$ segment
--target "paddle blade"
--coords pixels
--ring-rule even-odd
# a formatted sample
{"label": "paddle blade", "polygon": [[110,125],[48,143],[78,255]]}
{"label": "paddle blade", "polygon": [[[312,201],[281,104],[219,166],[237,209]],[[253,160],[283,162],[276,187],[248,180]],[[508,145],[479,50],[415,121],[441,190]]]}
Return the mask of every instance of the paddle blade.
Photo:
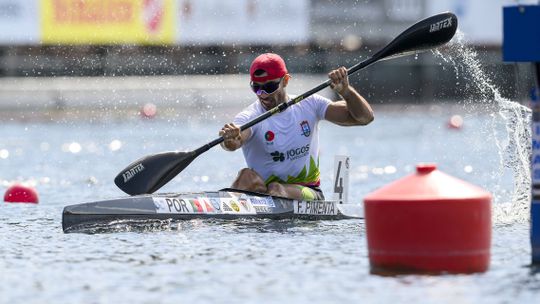
{"label": "paddle blade", "polygon": [[384,60],[409,55],[438,47],[445,44],[452,39],[457,29],[458,23],[458,18],[452,13],[447,12],[435,15],[420,21],[410,27],[398,36],[384,48],[373,56],[379,60]]}
{"label": "paddle blade", "polygon": [[192,162],[199,155],[193,152],[178,152],[166,152],[150,155],[142,158],[132,163],[119,173],[114,180],[115,184],[124,192],[131,195],[146,194],[153,193],[172,179]]}

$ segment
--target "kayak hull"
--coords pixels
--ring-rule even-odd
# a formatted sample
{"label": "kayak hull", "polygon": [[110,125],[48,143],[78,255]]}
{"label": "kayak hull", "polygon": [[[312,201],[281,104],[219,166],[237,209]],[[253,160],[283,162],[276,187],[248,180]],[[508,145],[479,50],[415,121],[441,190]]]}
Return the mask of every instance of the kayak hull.
{"label": "kayak hull", "polygon": [[78,204],[66,206],[63,211],[62,220],[62,225],[64,232],[69,232],[83,226],[120,221],[173,220],[212,219],[221,219],[228,220],[244,218],[271,219],[337,220],[355,218],[363,218],[363,211],[360,204],[342,204],[332,201],[302,201],[231,189],[226,189],[218,191],[183,193],[172,193],[132,196]]}

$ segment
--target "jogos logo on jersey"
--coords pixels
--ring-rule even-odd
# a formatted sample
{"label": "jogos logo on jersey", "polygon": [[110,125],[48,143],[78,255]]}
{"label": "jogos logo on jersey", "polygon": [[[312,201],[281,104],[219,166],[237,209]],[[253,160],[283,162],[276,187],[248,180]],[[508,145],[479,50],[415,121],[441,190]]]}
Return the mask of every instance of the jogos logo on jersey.
{"label": "jogos logo on jersey", "polygon": [[273,152],[269,154],[271,155],[274,162],[281,161],[281,162],[285,160],[284,153],[277,151]]}
{"label": "jogos logo on jersey", "polygon": [[285,153],[279,152],[281,151],[277,151],[270,153],[270,154],[274,162],[279,162],[277,161],[283,162],[285,159],[290,160],[294,160],[309,155],[309,148],[310,150],[309,144],[306,145],[302,147],[296,148],[294,148],[289,150]]}

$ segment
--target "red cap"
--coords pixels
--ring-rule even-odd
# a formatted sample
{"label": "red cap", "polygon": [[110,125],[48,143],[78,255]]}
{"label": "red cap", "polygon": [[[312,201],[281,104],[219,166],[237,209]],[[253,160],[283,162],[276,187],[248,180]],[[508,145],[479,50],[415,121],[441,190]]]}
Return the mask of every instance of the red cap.
{"label": "red cap", "polygon": [[[251,65],[250,69],[251,81],[260,82],[265,82],[269,80],[280,78],[287,74],[287,69],[284,61],[279,55],[271,53],[265,53],[255,58]],[[258,77],[253,74],[258,70],[262,70],[266,72],[266,74],[262,74],[262,76]]]}

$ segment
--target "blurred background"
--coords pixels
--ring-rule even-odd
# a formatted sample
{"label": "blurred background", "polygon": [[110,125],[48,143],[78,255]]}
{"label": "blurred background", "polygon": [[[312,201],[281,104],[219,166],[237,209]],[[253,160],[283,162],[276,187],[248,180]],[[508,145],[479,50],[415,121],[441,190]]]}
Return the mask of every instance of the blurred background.
{"label": "blurred background", "polygon": [[[350,66],[371,55],[416,21],[443,11],[451,11],[458,15],[463,42],[479,53],[484,70],[503,97],[519,101],[527,98],[528,88],[533,86],[531,66],[523,64],[506,64],[501,62],[502,28],[502,6],[519,3],[511,0],[327,0],[237,0],[233,1],[211,0],[0,0],[0,105],[5,119],[7,111],[65,110],[71,107],[114,108],[137,106],[150,102],[168,106],[225,106],[254,99],[249,92],[247,73],[252,59],[262,52],[277,52],[285,58],[290,72],[298,81],[293,89],[294,94],[306,91],[323,80],[328,71],[341,65]],[[355,75],[351,80],[372,103],[423,103],[462,100],[467,92],[451,64],[429,54],[382,62]],[[525,4],[537,1],[518,1]]]}

